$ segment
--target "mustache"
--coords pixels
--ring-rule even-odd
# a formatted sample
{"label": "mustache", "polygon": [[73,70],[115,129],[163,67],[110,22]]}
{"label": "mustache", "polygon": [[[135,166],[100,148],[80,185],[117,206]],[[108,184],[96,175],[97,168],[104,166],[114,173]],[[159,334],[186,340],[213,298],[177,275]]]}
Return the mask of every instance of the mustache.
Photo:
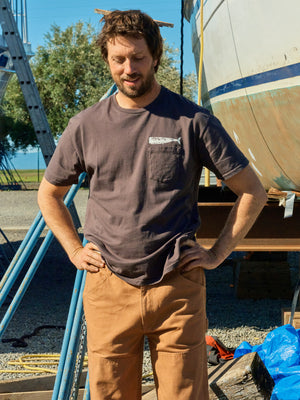
{"label": "mustache", "polygon": [[141,76],[141,75],[137,73],[133,73],[133,74],[128,75],[124,75],[120,78],[123,80],[133,80]]}

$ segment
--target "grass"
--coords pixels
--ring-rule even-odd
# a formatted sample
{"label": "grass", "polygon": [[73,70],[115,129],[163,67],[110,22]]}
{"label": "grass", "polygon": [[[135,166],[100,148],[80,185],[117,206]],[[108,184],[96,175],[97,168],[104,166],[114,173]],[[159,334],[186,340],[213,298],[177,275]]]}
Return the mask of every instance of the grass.
{"label": "grass", "polygon": [[[18,182],[31,183],[36,183],[40,182],[44,174],[45,170],[43,170],[32,169],[28,170],[17,170],[17,174],[14,174],[16,179]],[[19,178],[20,176],[20,180]]]}

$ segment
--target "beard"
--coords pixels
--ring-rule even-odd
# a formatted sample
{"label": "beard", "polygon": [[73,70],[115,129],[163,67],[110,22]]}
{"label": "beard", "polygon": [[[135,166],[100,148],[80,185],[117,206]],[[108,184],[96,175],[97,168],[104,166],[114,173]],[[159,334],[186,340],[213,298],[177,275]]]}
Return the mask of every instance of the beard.
{"label": "beard", "polygon": [[130,87],[126,85],[127,84],[123,82],[127,80],[132,81],[137,78],[142,78],[142,75],[136,74],[137,73],[134,74],[123,76],[119,79],[116,82],[117,88],[118,86],[119,91],[129,98],[133,98],[132,99],[140,97],[149,92],[150,92],[153,86],[154,80],[154,68],[148,75],[135,86]]}

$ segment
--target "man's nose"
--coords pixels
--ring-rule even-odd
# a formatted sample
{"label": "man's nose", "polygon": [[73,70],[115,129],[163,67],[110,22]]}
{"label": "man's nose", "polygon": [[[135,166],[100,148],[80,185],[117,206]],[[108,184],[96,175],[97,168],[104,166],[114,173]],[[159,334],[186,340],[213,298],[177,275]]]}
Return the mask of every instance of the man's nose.
{"label": "man's nose", "polygon": [[133,60],[127,59],[125,62],[124,66],[124,70],[125,74],[130,75],[136,72],[136,69],[135,64]]}

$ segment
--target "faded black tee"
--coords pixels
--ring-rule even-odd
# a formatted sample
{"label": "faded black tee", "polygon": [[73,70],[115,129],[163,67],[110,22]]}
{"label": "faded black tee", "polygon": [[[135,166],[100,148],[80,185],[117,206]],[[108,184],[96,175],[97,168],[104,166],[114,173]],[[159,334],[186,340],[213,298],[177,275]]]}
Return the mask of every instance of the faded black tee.
{"label": "faded black tee", "polygon": [[248,161],[235,145],[218,120],[207,111],[177,94],[163,87],[159,95],[148,107],[137,109],[123,109],[117,103],[114,95],[92,106],[71,119],[59,142],[45,174],[46,180],[55,185],[67,185],[77,183],[79,174],[87,172],[90,183],[90,189],[84,231],[86,239],[96,244],[101,250],[102,255],[110,269],[121,278],[133,285],[153,284],[161,280],[164,274],[176,267],[180,253],[180,243],[187,238],[192,238],[200,224],[197,205],[199,181],[203,167],[207,167],[221,180],[227,179],[239,172],[247,165]]}

